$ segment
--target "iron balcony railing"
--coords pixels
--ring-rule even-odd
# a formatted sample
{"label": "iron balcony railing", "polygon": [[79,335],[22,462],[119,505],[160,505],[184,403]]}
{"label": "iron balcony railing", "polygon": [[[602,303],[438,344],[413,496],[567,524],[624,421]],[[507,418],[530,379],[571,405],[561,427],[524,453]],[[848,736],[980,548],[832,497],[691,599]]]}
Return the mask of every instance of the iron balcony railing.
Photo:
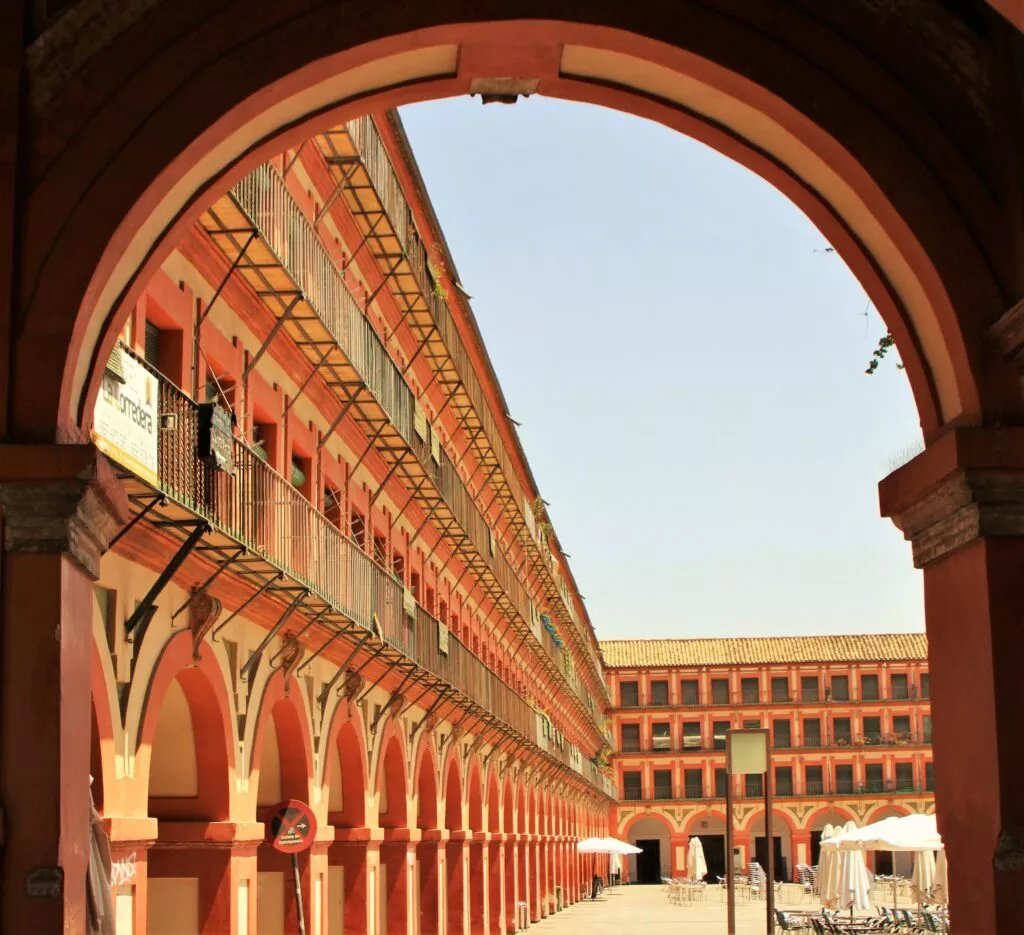
{"label": "iron balcony railing", "polygon": [[384,640],[427,671],[444,680],[528,739],[536,740],[536,712],[453,634],[448,634],[448,653],[439,651],[439,634],[444,625],[418,605],[412,618],[405,612],[403,583],[378,565],[284,478],[239,439],[233,439],[233,471],[213,471],[198,455],[199,408],[186,394],[157,373],[161,427],[158,437],[158,477],[163,492],[313,591],[355,623],[369,630],[377,624]]}
{"label": "iron balcony railing", "polygon": [[[865,795],[876,795],[881,792],[886,795],[897,796],[924,795],[931,794],[931,789],[917,785],[891,785],[882,790],[869,789],[866,785],[860,785],[843,790],[818,784],[814,789],[809,788],[802,791],[794,789],[773,789],[773,797],[781,799],[819,798],[824,797],[855,797]],[[621,801],[638,802],[692,801],[713,802],[725,802],[725,789],[716,789],[713,793],[702,789],[684,789],[681,795],[665,793],[657,790],[652,794],[645,795],[642,791],[631,789],[625,790],[621,797]],[[748,790],[741,785],[734,794],[737,800],[764,800],[764,790]]]}
{"label": "iron balcony railing", "polygon": [[883,698],[878,697],[856,698],[831,696],[827,690],[821,697],[809,697],[798,694],[781,697],[776,695],[749,691],[740,691],[706,700],[660,701],[644,699],[634,696],[620,696],[619,704],[613,707],[611,711],[638,708],[661,708],[684,709],[771,705],[790,706],[850,705],[929,702],[929,697],[911,692],[907,695],[889,695]]}

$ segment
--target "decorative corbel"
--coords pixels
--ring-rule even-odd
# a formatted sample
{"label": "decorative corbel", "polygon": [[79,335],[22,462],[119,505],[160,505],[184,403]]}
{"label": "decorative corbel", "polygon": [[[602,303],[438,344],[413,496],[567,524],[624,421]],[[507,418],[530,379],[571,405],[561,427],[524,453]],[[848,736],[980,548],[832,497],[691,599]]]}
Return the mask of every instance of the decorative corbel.
{"label": "decorative corbel", "polygon": [[220,600],[211,596],[204,590],[199,590],[193,586],[192,593],[192,599],[189,606],[189,627],[192,638],[192,666],[198,666],[201,660],[201,649],[207,635],[215,625],[223,607]]}

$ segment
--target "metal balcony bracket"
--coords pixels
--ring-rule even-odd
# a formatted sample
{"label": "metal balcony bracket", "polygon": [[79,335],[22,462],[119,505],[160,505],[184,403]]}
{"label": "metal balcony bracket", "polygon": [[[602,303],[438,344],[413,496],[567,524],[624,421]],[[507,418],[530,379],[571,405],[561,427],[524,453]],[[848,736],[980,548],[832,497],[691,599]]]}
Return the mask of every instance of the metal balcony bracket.
{"label": "metal balcony bracket", "polygon": [[[341,268],[341,272],[344,273],[354,261],[365,245],[372,239],[378,239],[376,233],[376,228],[382,221],[386,219],[384,212],[380,212],[376,220],[373,221],[355,249]],[[358,168],[358,165],[353,169],[352,176]]]}
{"label": "metal balcony bracket", "polygon": [[239,675],[240,681],[248,681],[264,650],[271,641],[284,626],[292,615],[299,607],[309,593],[307,589],[301,588],[292,600],[289,606],[275,624],[267,633],[240,669]]}
{"label": "metal balcony bracket", "polygon": [[444,700],[454,694],[454,689],[446,684],[441,690],[436,699],[424,713],[423,717],[412,728],[410,735],[410,741],[414,738],[419,729],[425,724],[438,709]]}
{"label": "metal balcony bracket", "polygon": [[284,578],[284,574],[279,572],[262,583],[256,592],[246,599],[240,607],[230,615],[212,631],[210,637],[211,641],[216,642],[216,635],[242,613],[257,599],[277,582]]}
{"label": "metal balcony bracket", "polygon": [[237,560],[246,554],[246,547],[238,547],[235,552],[229,555],[206,580],[193,591],[188,598],[171,616],[172,623],[182,612],[186,610],[199,595],[205,592],[214,581]]}
{"label": "metal balcony bracket", "polygon": [[400,455],[389,469],[377,488],[368,501],[368,510],[372,508],[394,474],[403,464],[407,456],[411,456],[411,453],[406,450],[402,450]]}
{"label": "metal balcony bracket", "polygon": [[288,638],[277,651],[271,657],[268,664],[272,671],[278,668],[277,661],[287,650],[293,644],[300,641],[302,636],[322,619],[328,612],[330,608],[328,604],[314,615],[295,633]]}
{"label": "metal balcony bracket", "polygon": [[[442,501],[439,497],[438,500],[431,506],[422,522],[419,525],[409,539],[409,548],[418,540],[419,536],[422,532],[433,516],[435,511]],[[411,497],[406,506],[414,499]],[[416,489],[418,493],[419,488]]]}
{"label": "metal balcony bracket", "polygon": [[381,281],[367,298],[365,304],[365,308],[369,309],[379,294],[398,271],[404,258],[404,254],[398,254],[393,264],[389,266],[384,274]]}
{"label": "metal balcony bracket", "polygon": [[303,140],[297,148],[291,159],[284,168],[282,174],[283,178],[287,178],[287,176],[296,163],[308,141],[309,140]]}
{"label": "metal balcony bracket", "polygon": [[321,209],[316,215],[313,222],[313,229],[316,230],[322,220],[328,213],[338,199],[343,193],[352,177],[358,169],[358,165],[354,165],[349,172],[342,169],[342,177],[337,183]]}
{"label": "metal balcony bracket", "polygon": [[[157,494],[148,500],[142,510],[131,519],[110,541],[108,548],[111,548],[136,525],[146,517],[157,505],[162,506],[166,506],[166,500],[165,496],[161,494]],[[139,500],[135,502],[143,502]]]}
{"label": "metal balcony bracket", "polygon": [[439,687],[443,687],[444,684],[429,672],[419,676],[414,679],[414,683],[422,682],[425,686],[423,690],[413,699],[405,704],[399,713],[399,717],[405,714],[415,706],[431,691],[436,691]]}
{"label": "metal balcony bracket", "polygon": [[355,472],[362,463],[365,458],[370,452],[388,424],[385,420],[379,427],[371,438],[367,446],[362,453],[349,472],[350,477],[354,476]]}
{"label": "metal balcony bracket", "polygon": [[[260,234],[254,229],[247,231],[248,236],[239,253],[232,261],[228,270],[221,280],[203,311],[199,315],[196,322],[196,334],[211,311],[222,291],[233,274],[239,269],[248,249]],[[228,231],[221,231],[218,233],[228,233]]]}
{"label": "metal balcony bracket", "polygon": [[[373,689],[375,689],[392,670],[390,667],[385,667],[378,677],[366,688],[356,701],[357,704],[362,703],[367,697]],[[388,644],[384,644],[381,651],[382,654],[386,648],[391,648]],[[415,663],[411,664],[410,672],[415,669]],[[405,679],[403,679],[402,685],[404,685]]]}
{"label": "metal balcony bracket", "polygon": [[242,376],[243,381],[247,381],[249,376],[264,355],[287,321],[291,318],[295,308],[304,298],[302,292],[296,292],[272,327],[266,338],[244,369]]}
{"label": "metal balcony bracket", "polygon": [[322,450],[337,429],[355,401],[354,396],[347,401],[322,437],[318,444],[318,451]]}
{"label": "metal balcony bracket", "polygon": [[[380,722],[388,711],[396,702],[404,698],[401,693],[411,675],[415,672],[416,666],[412,666],[409,672],[405,675],[397,688],[393,691],[388,699],[374,718],[369,727],[371,734],[376,734],[377,728]],[[369,692],[369,688],[358,701],[362,702]]]}
{"label": "metal balcony bracket", "polygon": [[[349,674],[358,676],[368,665],[382,655],[387,648],[386,644],[382,643],[375,648],[359,666]],[[345,690],[344,684],[338,691],[339,695]],[[331,680],[333,685],[334,679]]]}
{"label": "metal balcony bracket", "polygon": [[343,628],[339,626],[336,632],[332,633],[316,651],[307,659],[302,663],[296,672],[296,676],[299,676],[336,641],[350,632],[347,628]]}
{"label": "metal balcony bracket", "polygon": [[142,638],[156,610],[155,601],[191,552],[210,528],[204,520],[192,524],[194,528],[157,578],[145,596],[125,622],[124,629],[126,641],[133,642]]}
{"label": "metal balcony bracket", "polygon": [[427,345],[433,336],[440,331],[435,323],[428,332],[426,337],[420,342],[410,359],[402,371],[403,378],[410,370],[422,351]]}
{"label": "metal balcony bracket", "polygon": [[[359,651],[373,635],[367,631],[355,644],[349,654],[329,681],[325,683],[317,700],[323,711],[326,706],[326,702],[331,689],[346,672],[349,665]],[[306,664],[308,664],[325,650],[335,637],[331,637]]]}

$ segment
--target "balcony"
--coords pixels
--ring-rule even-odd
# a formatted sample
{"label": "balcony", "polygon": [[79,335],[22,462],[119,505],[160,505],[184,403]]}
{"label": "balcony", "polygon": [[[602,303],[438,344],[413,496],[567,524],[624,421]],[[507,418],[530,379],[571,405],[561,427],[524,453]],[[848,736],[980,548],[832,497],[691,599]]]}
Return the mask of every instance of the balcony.
{"label": "balcony", "polygon": [[280,571],[326,605],[316,616],[322,637],[375,635],[382,648],[382,658],[409,659],[427,674],[456,690],[479,716],[494,715],[531,742],[537,743],[537,714],[520,696],[451,633],[447,634],[447,653],[440,652],[439,637],[445,626],[418,604],[408,614],[403,583],[369,557],[283,477],[237,437],[231,441],[232,471],[216,471],[198,456],[199,407],[173,384],[155,372],[160,429],[158,433],[158,488],[168,498],[165,506],[152,499],[149,488],[129,475],[125,479],[136,505],[149,502],[149,517],[165,529],[188,525],[191,517],[199,516],[211,526],[204,548],[215,561],[234,552],[230,561],[242,561],[238,546],[245,547],[245,572],[272,585]]}
{"label": "balcony", "polygon": [[[894,797],[932,794],[928,789],[917,786],[902,786],[888,785],[880,792],[869,791],[864,786],[859,786],[846,793],[817,783],[814,789],[781,791],[775,790],[772,795],[777,799],[831,798],[856,797],[864,795]],[[694,790],[684,791],[682,796],[660,796],[656,794],[644,796],[640,790],[628,790],[622,797],[622,801],[632,802],[661,803],[668,801],[679,802],[687,802],[724,803],[725,795],[724,790],[718,788],[714,794],[705,795],[703,790]],[[763,792],[749,795],[742,787],[735,795],[735,800],[764,801]]]}

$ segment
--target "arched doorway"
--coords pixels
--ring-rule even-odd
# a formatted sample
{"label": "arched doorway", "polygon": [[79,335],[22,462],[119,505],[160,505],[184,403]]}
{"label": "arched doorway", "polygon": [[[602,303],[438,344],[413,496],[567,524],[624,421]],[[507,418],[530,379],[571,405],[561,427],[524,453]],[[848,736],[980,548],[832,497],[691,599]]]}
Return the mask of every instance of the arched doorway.
{"label": "arched doorway", "polygon": [[663,878],[672,877],[672,856],[671,839],[672,829],[667,819],[655,813],[640,815],[628,824],[624,831],[625,840],[637,847],[641,848],[642,853],[628,856],[627,870],[630,881],[641,884],[660,884]]}
{"label": "arched doorway", "polygon": [[407,931],[410,893],[410,874],[407,857],[409,850],[407,830],[407,800],[405,758],[401,738],[395,732],[385,737],[378,771],[378,824],[384,831],[384,839],[380,848],[379,888],[380,898],[379,912],[380,932],[390,935],[401,935]]}
{"label": "arched doorway", "polygon": [[444,892],[442,886],[441,848],[439,844],[437,757],[432,741],[425,740],[422,744],[414,776],[417,808],[417,826],[421,832],[422,840],[417,846],[418,886],[420,929],[422,935],[437,935],[442,931],[443,921]]}
{"label": "arched doorway", "polygon": [[464,819],[462,783],[461,773],[455,757],[449,756],[446,769],[444,792],[444,822],[449,838],[445,848],[446,878],[446,930],[449,935],[462,935],[466,910],[466,881],[468,873],[466,865],[468,860]]}
{"label": "arched doorway", "polygon": [[[1001,50],[1020,48],[1016,28],[986,7],[964,17],[929,3],[924,29],[863,2],[816,19],[784,2],[746,12],[715,3],[686,5],[669,19],[660,4],[591,6],[584,23],[575,5],[545,9],[552,23],[522,22],[515,6],[497,2],[485,11],[457,0],[398,22],[387,9],[353,23],[326,5],[298,11],[278,2],[250,5],[242,18],[253,30],[243,39],[210,11],[185,12],[171,38],[166,21],[147,6],[147,19],[93,17],[64,80],[37,55],[28,64],[34,114],[22,143],[27,167],[24,202],[11,215],[25,226],[17,279],[23,285],[8,401],[8,440],[81,439],[100,367],[138,284],[173,244],[174,223],[186,224],[203,199],[289,139],[298,140],[314,120],[342,119],[361,108],[466,91],[495,72],[534,75],[544,93],[609,104],[664,120],[753,165],[808,210],[864,281],[895,335],[908,369],[929,442],[951,427],[1017,424],[1022,407],[1013,366],[988,351],[990,329],[1020,299],[1019,219],[1000,167],[1019,165],[1013,145],[991,129],[1018,123],[997,91],[1013,81]],[[1002,647],[994,606],[1014,618],[1020,599],[1009,585],[1021,561],[1016,543],[980,538],[981,522],[952,553],[911,525],[926,572],[938,724],[940,742],[956,752],[936,769],[937,794],[962,804],[939,818],[954,841],[951,875],[978,919],[997,904],[1003,863],[989,869],[999,834],[1019,835],[1014,794],[1000,783],[1001,760],[1014,745],[996,711],[1018,667],[1013,645]],[[961,434],[892,485],[885,509],[902,516],[934,486],[924,482],[939,476],[973,497],[965,471],[1021,468],[991,432]],[[955,619],[977,619],[985,637],[966,659],[953,623]],[[309,40],[281,44],[281,54],[266,54],[274,22]],[[966,665],[972,700],[943,703]],[[204,35],[192,57],[178,54],[191,29]],[[944,48],[970,49],[952,68]],[[103,81],[77,81],[79,71],[103,75]],[[61,380],[35,381],[35,373],[63,374]],[[57,20],[58,38],[78,26]],[[960,722],[959,708],[976,712],[970,724]]]}

